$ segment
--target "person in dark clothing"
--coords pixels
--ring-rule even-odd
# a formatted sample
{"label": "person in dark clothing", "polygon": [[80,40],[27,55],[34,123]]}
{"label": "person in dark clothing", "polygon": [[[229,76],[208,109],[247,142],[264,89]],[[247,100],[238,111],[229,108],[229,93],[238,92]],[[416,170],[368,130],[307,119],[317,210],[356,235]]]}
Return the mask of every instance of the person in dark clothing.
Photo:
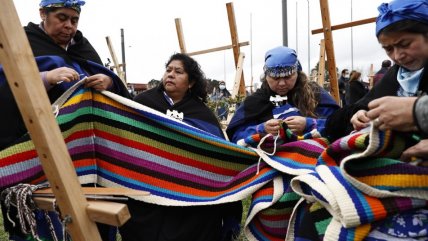
{"label": "person in dark clothing", "polygon": [[392,64],[390,60],[384,60],[381,65],[381,69],[379,69],[376,73],[373,78],[373,86],[377,84],[380,81],[391,66]]}
{"label": "person in dark clothing", "polygon": [[265,59],[264,74],[262,86],[253,94],[247,97],[244,101],[238,108],[233,117],[226,130],[229,140],[236,143],[239,140],[258,133],[267,133],[276,135],[280,127],[280,122],[284,121],[295,134],[300,135],[315,130],[323,134],[325,119],[339,107],[331,96],[322,88],[314,82],[308,81],[306,75],[301,71],[301,67],[294,50],[283,46],[279,46],[266,52]]}
{"label": "person in dark clothing", "polygon": [[[400,15],[397,12],[395,18],[399,18],[399,21],[386,21],[386,14],[382,12],[378,18],[377,23],[377,34],[378,40],[390,58],[394,61],[395,65],[391,67],[379,83],[372,88],[367,95],[355,104],[337,111],[328,118],[326,126],[326,133],[332,141],[348,134],[354,130],[359,130],[368,126],[371,119],[366,115],[368,108],[368,103],[375,99],[386,96],[398,96],[403,97],[416,96],[428,92],[428,75],[426,70],[428,63],[426,54],[426,50],[428,41],[428,21],[427,12],[423,12],[426,8],[420,10],[416,7],[410,8],[409,6],[410,11],[417,13],[419,17],[409,16],[404,14]],[[426,1],[418,0],[408,5],[413,6],[417,6],[421,5],[423,7],[427,5]],[[394,0],[391,5],[386,5],[392,8],[398,5],[405,5],[403,0]],[[391,42],[394,40],[399,41],[407,40],[406,46],[397,46]]]}
{"label": "person in dark clothing", "polygon": [[343,69],[341,73],[341,75],[338,81],[339,91],[340,98],[342,107],[347,105],[347,101],[346,97],[348,89],[349,89],[349,85],[350,73],[348,69]]}
{"label": "person in dark clothing", "polygon": [[[130,199],[127,203],[132,218],[119,229],[123,241],[179,241],[183,240],[202,241],[220,241],[232,240],[239,235],[242,207],[241,201],[217,205],[191,206],[184,207],[178,206],[163,206]],[[139,94],[133,99],[137,102],[166,114],[170,113],[172,117],[205,131],[213,134],[221,138],[225,138],[219,123],[213,112],[206,106],[207,94],[205,77],[198,63],[194,59],[184,54],[178,53],[171,56],[166,65],[166,69],[160,84],[156,87]]]}
{"label": "person in dark clothing", "polygon": [[[428,50],[428,2],[424,0],[394,0],[389,3],[384,3],[379,6],[379,15],[376,21],[376,34],[378,41],[395,64],[389,69],[381,80],[360,100],[354,104],[338,110],[328,118],[325,131],[329,139],[333,141],[346,135],[355,130],[360,130],[372,124],[381,129],[394,126],[388,126],[384,123],[392,123],[391,119],[387,120],[385,115],[380,114],[385,98],[395,97],[395,103],[401,99],[405,102],[421,99],[421,104],[426,103],[420,96],[428,92]],[[390,240],[399,238],[404,240],[426,238],[426,226],[414,223],[413,217],[418,216],[419,221],[428,219],[426,208],[416,210],[411,210],[412,213],[404,215],[398,214],[390,215],[380,222],[373,225],[374,229],[367,235],[370,240]],[[427,157],[428,151],[426,147],[426,133],[419,127],[397,122],[393,129],[403,131],[411,135],[419,135],[422,141],[407,150],[413,155]],[[298,233],[296,240],[317,240],[317,234],[308,235],[314,228],[302,228]],[[387,108],[399,108],[403,105],[396,105]],[[313,215],[307,212],[303,216]],[[408,152],[405,158],[410,157]],[[312,220],[307,217],[303,220]],[[305,227],[311,226],[308,222]],[[416,106],[415,104],[406,107]],[[405,120],[409,119],[408,114]]]}
{"label": "person in dark clothing", "polygon": [[[41,78],[46,89],[49,98],[52,103],[75,83],[86,76],[85,86],[97,90],[108,90],[129,98],[128,90],[118,76],[104,66],[96,50],[77,28],[79,21],[81,7],[86,2],[79,0],[74,1],[56,0],[42,0],[40,4],[40,15],[42,20],[40,24],[29,23],[24,29],[27,36],[38,66]],[[10,146],[19,138],[26,134],[27,130],[2,68],[0,66],[0,102],[2,106],[0,110],[0,134],[0,151]],[[2,202],[4,225],[9,234],[11,240],[26,240],[27,236],[21,232],[19,225],[13,225],[6,216],[6,210]],[[110,228],[105,225],[99,225],[101,235],[104,241],[111,240]],[[53,218],[54,224],[58,229],[57,235],[61,240],[62,236],[61,224],[57,222],[57,218]],[[45,223],[39,223],[39,232],[45,232],[50,236]],[[8,216],[15,217],[13,208]]]}
{"label": "person in dark clothing", "polygon": [[354,71],[349,80],[349,88],[347,92],[347,101],[348,105],[354,104],[355,103],[359,100],[367,93],[367,89],[361,81],[360,76],[361,78],[361,73],[357,71]]}
{"label": "person in dark clothing", "polygon": [[230,92],[226,89],[226,86],[224,81],[220,81],[218,91],[216,88],[215,90],[211,97],[212,100],[216,102],[217,117],[221,120],[223,120],[227,119],[228,113],[228,103],[226,103],[227,99],[231,96]]}

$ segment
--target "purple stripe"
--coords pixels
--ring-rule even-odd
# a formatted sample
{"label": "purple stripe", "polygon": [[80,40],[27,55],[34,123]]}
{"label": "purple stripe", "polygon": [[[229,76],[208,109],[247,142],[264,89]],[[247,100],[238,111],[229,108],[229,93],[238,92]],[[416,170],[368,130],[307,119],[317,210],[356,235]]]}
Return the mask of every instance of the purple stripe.
{"label": "purple stripe", "polygon": [[42,167],[41,165],[34,167],[18,173],[6,176],[1,177],[0,180],[0,186],[3,187],[8,186],[22,182],[24,180],[34,176],[39,173],[42,172],[43,172]]}
{"label": "purple stripe", "polygon": [[[214,180],[205,178],[192,174],[180,171],[176,169],[170,168],[166,166],[151,162],[147,161],[147,160],[128,155],[105,147],[103,146],[97,145],[97,151],[109,156],[113,157],[124,162],[130,163],[133,165],[139,166],[143,168],[175,177],[180,179],[198,183],[217,188],[226,186],[230,183],[226,182],[221,182]],[[255,168],[248,168],[253,170],[252,171],[248,170],[241,172],[236,176],[232,179],[239,179],[255,172]],[[169,161],[164,158],[161,159]]]}

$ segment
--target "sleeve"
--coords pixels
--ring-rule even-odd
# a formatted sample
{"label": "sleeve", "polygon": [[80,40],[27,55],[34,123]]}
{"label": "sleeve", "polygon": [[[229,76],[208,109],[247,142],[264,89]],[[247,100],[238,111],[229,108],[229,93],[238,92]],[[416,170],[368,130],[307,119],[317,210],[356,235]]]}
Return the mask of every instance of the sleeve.
{"label": "sleeve", "polygon": [[414,105],[414,112],[415,122],[419,129],[420,130],[426,135],[428,134],[428,95],[424,95],[426,96],[419,97]]}

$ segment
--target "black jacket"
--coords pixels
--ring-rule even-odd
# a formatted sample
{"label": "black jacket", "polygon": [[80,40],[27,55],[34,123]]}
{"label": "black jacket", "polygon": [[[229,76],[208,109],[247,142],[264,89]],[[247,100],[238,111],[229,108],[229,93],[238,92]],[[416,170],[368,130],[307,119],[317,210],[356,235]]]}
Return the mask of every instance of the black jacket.
{"label": "black jacket", "polygon": [[[396,76],[398,72],[399,66],[395,65],[389,69],[389,70],[378,84],[375,85],[364,97],[354,104],[345,107],[336,111],[331,115],[329,117],[326,124],[325,133],[329,138],[332,141],[347,135],[354,130],[350,121],[353,115],[359,110],[363,109],[368,110],[368,103],[373,100],[381,97],[388,96],[397,96],[397,92],[400,87],[399,83]],[[422,92],[428,93],[428,61],[424,67],[424,71],[421,78],[419,86],[419,93],[424,93]]]}

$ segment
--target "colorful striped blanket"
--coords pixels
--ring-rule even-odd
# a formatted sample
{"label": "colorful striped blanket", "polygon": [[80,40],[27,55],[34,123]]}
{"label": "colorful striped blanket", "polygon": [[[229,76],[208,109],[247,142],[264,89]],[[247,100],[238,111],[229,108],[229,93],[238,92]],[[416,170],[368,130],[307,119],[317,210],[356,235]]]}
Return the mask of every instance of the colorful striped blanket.
{"label": "colorful striped blanket", "polygon": [[[390,132],[379,132],[373,129],[368,133],[357,133],[343,138],[330,145],[326,139],[308,135],[299,139],[288,130],[282,131],[278,138],[256,135],[244,140],[247,146],[234,144],[176,120],[156,111],[107,91],[101,93],[76,85],[53,105],[63,135],[81,184],[94,183],[110,187],[123,187],[147,191],[152,195],[137,198],[143,201],[163,205],[185,206],[192,205],[209,205],[242,200],[251,196],[251,204],[247,217],[245,232],[248,240],[277,240],[292,239],[299,222],[299,205],[304,200],[321,203],[333,216],[325,234],[326,240],[344,240],[340,237],[356,237],[359,229],[370,230],[367,225],[397,211],[427,206],[428,170],[399,162],[395,159],[405,146],[402,140]],[[41,183],[47,181],[30,138],[27,134],[10,147],[0,152],[0,185],[2,189],[21,183]]]}

